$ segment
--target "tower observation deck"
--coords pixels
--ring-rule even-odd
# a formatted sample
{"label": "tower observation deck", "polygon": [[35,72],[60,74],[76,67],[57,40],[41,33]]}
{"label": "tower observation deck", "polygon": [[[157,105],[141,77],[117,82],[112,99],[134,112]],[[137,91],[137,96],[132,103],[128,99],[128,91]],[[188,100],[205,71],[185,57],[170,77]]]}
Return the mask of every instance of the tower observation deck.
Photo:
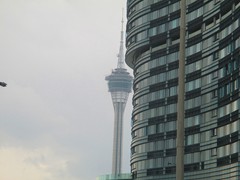
{"label": "tower observation deck", "polygon": [[124,45],[123,38],[124,40],[123,23],[123,19],[122,21],[122,25],[121,36],[120,47],[119,51],[118,58],[117,68],[113,70],[111,74],[104,79],[109,82],[108,83],[108,87],[109,91],[111,94],[114,110],[114,130],[113,145],[112,166],[112,174],[116,176],[121,174],[122,149],[123,123],[123,117],[126,104],[130,91],[131,93],[133,77],[132,79],[132,77],[127,71],[124,67]]}

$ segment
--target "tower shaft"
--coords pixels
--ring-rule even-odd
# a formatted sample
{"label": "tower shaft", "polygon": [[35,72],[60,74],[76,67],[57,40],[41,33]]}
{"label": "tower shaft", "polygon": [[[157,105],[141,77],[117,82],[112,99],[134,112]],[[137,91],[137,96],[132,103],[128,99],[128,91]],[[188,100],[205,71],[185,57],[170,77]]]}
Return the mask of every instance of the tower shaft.
{"label": "tower shaft", "polygon": [[114,108],[114,126],[113,145],[112,164],[112,173],[113,175],[117,175],[121,173],[122,159],[122,152],[123,132],[123,117],[125,108],[129,93],[121,91],[117,91],[119,92],[111,92],[112,100]]}
{"label": "tower shaft", "polygon": [[121,102],[116,102],[118,103],[114,103],[114,132],[113,145],[112,164],[112,174],[114,174],[116,175],[121,173],[122,159],[122,148],[123,130],[123,116],[125,108],[125,104],[127,103]]}

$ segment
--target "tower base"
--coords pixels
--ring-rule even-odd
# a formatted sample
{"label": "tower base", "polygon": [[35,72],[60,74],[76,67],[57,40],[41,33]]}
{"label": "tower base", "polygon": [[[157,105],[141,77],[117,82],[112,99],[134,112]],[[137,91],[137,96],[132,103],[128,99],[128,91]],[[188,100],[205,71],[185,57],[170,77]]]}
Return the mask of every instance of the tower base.
{"label": "tower base", "polygon": [[114,174],[103,175],[96,178],[96,180],[132,180],[131,175],[132,174],[127,173],[123,173],[125,174],[113,175]]}

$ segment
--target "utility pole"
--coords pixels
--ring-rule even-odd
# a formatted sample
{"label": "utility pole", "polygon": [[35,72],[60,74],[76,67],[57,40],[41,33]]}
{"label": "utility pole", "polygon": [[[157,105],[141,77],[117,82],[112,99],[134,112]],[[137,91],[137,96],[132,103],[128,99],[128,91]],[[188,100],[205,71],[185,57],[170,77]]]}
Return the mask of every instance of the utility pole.
{"label": "utility pole", "polygon": [[177,136],[176,147],[177,151],[176,160],[176,180],[184,180],[184,136],[185,138],[184,131],[185,131],[184,126],[184,116],[185,110],[184,106],[185,88],[185,51],[186,21],[186,0],[181,0],[180,3],[181,14],[180,19],[180,39],[179,60],[179,73],[178,84],[178,94],[177,115]]}

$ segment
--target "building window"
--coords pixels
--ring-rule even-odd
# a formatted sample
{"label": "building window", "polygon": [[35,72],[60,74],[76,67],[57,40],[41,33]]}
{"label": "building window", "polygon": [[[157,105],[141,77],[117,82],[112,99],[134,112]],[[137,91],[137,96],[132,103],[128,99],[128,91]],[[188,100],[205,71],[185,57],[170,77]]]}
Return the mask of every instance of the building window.
{"label": "building window", "polygon": [[188,118],[187,117],[185,121],[186,123],[185,122],[186,126],[187,127],[195,126],[200,124],[200,115],[196,115],[198,116],[193,116]]}
{"label": "building window", "polygon": [[197,79],[186,83],[186,91],[190,91],[201,87],[201,83],[200,79]]}
{"label": "building window", "polygon": [[177,11],[180,7],[180,6],[179,2],[177,2],[175,3],[170,5],[169,8],[169,13],[171,13]]}
{"label": "building window", "polygon": [[202,47],[202,43],[200,42],[196,44],[187,48],[187,55],[189,56],[200,51],[201,51]]}
{"label": "building window", "polygon": [[219,33],[215,33],[214,36],[214,41],[217,41],[219,38]]}
{"label": "building window", "polygon": [[214,52],[213,56],[213,60],[217,60],[219,57],[219,52],[217,51],[215,52]]}
{"label": "building window", "polygon": [[214,127],[211,131],[211,136],[216,136],[217,134],[217,129],[215,128]]}
{"label": "building window", "polygon": [[218,77],[218,71],[214,71],[212,74],[212,78],[214,79]]}
{"label": "building window", "polygon": [[170,87],[169,90],[169,96],[173,96],[177,95],[177,86],[173,86],[175,87]]}
{"label": "building window", "polygon": [[201,97],[195,97],[197,98],[193,98],[186,101],[185,104],[186,109],[189,109],[197,107],[201,105]]}
{"label": "building window", "polygon": [[211,150],[211,156],[216,156],[217,154],[217,150],[218,149],[214,148],[212,149]]}
{"label": "building window", "polygon": [[178,70],[176,69],[172,70],[167,72],[168,79],[167,77],[168,80],[173,79],[178,77]]}
{"label": "building window", "polygon": [[161,133],[164,132],[164,124],[162,123],[155,125],[157,126],[156,129],[157,133]]}
{"label": "building window", "polygon": [[190,145],[199,143],[200,141],[200,135],[198,134],[192,134],[194,135],[190,135],[186,137],[186,145]]}
{"label": "building window", "polygon": [[212,117],[216,117],[217,115],[217,109],[213,109],[215,110],[212,110]]}
{"label": "building window", "polygon": [[217,89],[216,89],[212,91],[212,98],[216,98],[217,97],[217,93],[218,93]]}
{"label": "building window", "polygon": [[187,20],[190,21],[191,21],[199,17],[203,14],[203,7],[198,8],[200,9],[195,10],[187,15]]}
{"label": "building window", "polygon": [[169,29],[173,29],[179,26],[179,19],[175,19],[169,22]]}
{"label": "building window", "polygon": [[187,5],[188,5],[198,0],[187,0]]}

